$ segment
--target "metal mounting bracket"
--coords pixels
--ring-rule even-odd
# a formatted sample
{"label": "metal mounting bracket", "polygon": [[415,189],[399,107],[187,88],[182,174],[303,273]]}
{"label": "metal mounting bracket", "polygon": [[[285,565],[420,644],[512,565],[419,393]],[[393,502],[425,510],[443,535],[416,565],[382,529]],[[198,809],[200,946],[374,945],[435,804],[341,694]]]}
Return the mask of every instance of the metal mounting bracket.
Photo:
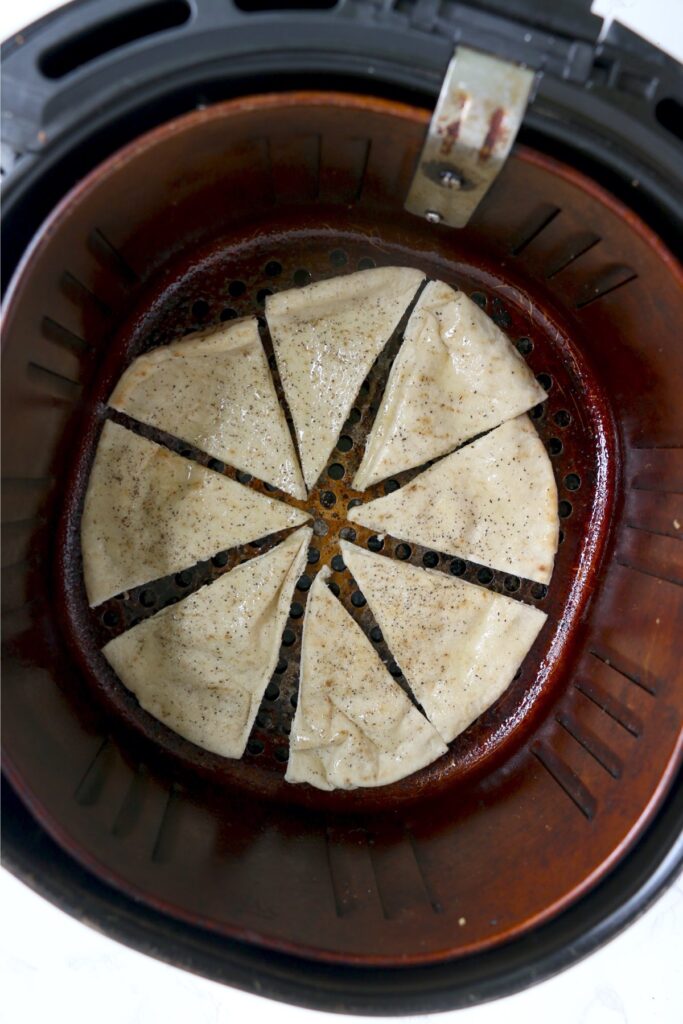
{"label": "metal mounting bracket", "polygon": [[535,73],[531,70],[498,58],[461,46],[450,61],[415,173],[405,203],[405,209],[432,222],[458,227],[465,226],[503,166],[516,137],[525,112]]}

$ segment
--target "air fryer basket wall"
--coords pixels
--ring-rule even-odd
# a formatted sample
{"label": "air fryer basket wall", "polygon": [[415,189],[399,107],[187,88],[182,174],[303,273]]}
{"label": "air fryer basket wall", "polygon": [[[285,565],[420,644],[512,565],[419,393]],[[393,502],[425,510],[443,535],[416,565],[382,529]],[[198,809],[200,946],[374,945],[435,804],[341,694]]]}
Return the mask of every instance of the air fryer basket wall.
{"label": "air fryer basket wall", "polygon": [[[556,913],[602,877],[650,820],[676,768],[680,741],[675,640],[682,613],[675,518],[682,461],[672,445],[681,427],[675,342],[668,328],[679,300],[677,270],[661,245],[634,217],[585,179],[550,161],[520,149],[472,225],[458,234],[421,222],[400,210],[426,121],[425,113],[380,101],[316,94],[266,97],[217,106],[166,126],[116,157],[67,198],[29,255],[10,298],[6,328],[4,492],[12,508],[4,592],[11,655],[4,673],[6,767],[15,786],[58,841],[103,879],[176,918],[274,949],[335,961],[398,965],[434,962],[496,945]],[[436,768],[378,794],[307,795],[284,784],[277,754],[291,694],[286,687],[264,707],[263,746],[238,764],[210,757],[148,720],[102,665],[84,609],[77,540],[79,502],[108,387],[136,347],[219,317],[226,308],[258,312],[263,287],[275,287],[265,268],[279,262],[281,288],[310,273],[338,273],[341,252],[350,270],[364,260],[413,263],[473,290],[518,340],[531,339],[530,365],[550,378],[551,400],[538,422],[556,462],[566,537],[547,599],[551,618],[528,671]]]}
{"label": "air fryer basket wall", "polygon": [[[683,218],[681,206],[680,112],[683,90],[681,69],[675,61],[614,21],[608,27],[590,13],[590,0],[566,0],[543,6],[535,0],[486,0],[486,4],[423,0],[341,0],[306,4],[321,10],[288,9],[288,3],[207,0],[173,0],[160,6],[185,7],[188,17],[165,23],[156,16],[138,18],[154,5],[129,0],[76,0],[3,44],[2,169],[6,176],[3,211],[4,282],[36,229],[67,190],[101,160],[144,131],[186,111],[230,97],[299,88],[335,88],[399,99],[432,109],[455,45],[463,44],[542,71],[533,102],[525,116],[522,138],[552,155],[562,154],[637,210],[670,245],[678,244]],[[57,52],[70,58],[57,64],[44,58]]]}

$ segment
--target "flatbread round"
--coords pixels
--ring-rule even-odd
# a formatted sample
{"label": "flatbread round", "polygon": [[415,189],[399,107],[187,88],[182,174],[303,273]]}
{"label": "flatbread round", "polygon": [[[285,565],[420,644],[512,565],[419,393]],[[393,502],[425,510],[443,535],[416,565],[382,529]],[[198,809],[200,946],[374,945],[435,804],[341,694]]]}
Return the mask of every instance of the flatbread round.
{"label": "flatbread round", "polygon": [[550,581],[559,533],[557,490],[551,463],[543,444],[526,415],[508,422],[438,462],[403,487],[383,497],[348,511],[349,520],[371,529],[545,584]]}
{"label": "flatbread round", "polygon": [[445,740],[449,743],[496,701],[509,685],[546,619],[540,610],[435,570],[429,570],[393,560],[341,541],[344,560],[369,604],[391,652],[427,716]]}
{"label": "flatbread round", "polygon": [[243,753],[265,690],[277,663],[282,635],[296,583],[304,568],[312,530],[301,528],[272,550],[240,565],[192,595],[150,617],[108,643],[102,651],[125,686],[135,694],[143,708],[180,735],[206,749],[226,757],[239,758]]}
{"label": "flatbread round", "polygon": [[309,518],[306,514],[260,494],[216,472],[188,460],[111,421],[105,421],[87,488],[81,526],[81,542],[86,592],[92,607],[119,593],[186,568],[225,549],[250,542],[286,528],[301,525]]}
{"label": "flatbread round", "polygon": [[521,414],[546,399],[547,395],[507,337],[487,315],[462,292],[437,281],[426,286],[407,324],[404,341],[391,370],[382,402],[367,443],[363,459],[353,482],[354,489],[362,490],[382,479],[423,464],[451,451],[467,440]]}
{"label": "flatbread round", "polygon": [[306,494],[293,442],[275,390],[255,318],[250,318],[197,333],[167,346],[161,346],[137,358],[121,377],[109,400],[111,406],[145,423],[170,433],[231,466],[256,477],[300,499],[305,499]]}
{"label": "flatbread round", "polygon": [[266,301],[266,315],[272,338],[279,371],[293,420],[306,485],[311,488],[316,482],[347,418],[362,383],[375,360],[394,331],[423,278],[422,272],[407,268],[379,268],[329,280],[269,296]]}
{"label": "flatbread round", "polygon": [[365,635],[328,588],[329,568],[318,573],[309,593],[303,634],[299,696],[290,739],[290,754],[286,777],[288,782],[304,782],[323,790],[378,786],[397,781],[430,763],[447,751],[445,743],[392,678]]}

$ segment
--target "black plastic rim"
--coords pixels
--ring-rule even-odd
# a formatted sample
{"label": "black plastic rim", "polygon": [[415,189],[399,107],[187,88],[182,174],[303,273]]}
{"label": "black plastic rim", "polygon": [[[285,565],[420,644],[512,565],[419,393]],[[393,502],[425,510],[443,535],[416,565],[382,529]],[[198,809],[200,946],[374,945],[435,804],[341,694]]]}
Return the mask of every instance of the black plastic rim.
{"label": "black plastic rim", "polygon": [[604,882],[563,914],[522,938],[485,953],[434,966],[403,969],[344,967],[315,963],[225,939],[192,928],[127,899],[76,864],[45,833],[3,778],[3,832],[5,865],[35,891],[82,922],[139,951],[179,967],[254,994],[305,1007],[339,1013],[394,1016],[443,1011],[467,1007],[515,993],[549,978],[601,947],[644,912],[677,875],[683,863],[683,787],[673,786],[656,820],[631,853],[624,858]]}

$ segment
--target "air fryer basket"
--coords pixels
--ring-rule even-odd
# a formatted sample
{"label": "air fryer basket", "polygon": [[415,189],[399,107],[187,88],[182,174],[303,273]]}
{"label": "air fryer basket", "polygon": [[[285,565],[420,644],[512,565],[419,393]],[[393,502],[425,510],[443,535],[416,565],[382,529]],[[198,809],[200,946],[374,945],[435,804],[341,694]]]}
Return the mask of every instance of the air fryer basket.
{"label": "air fryer basket", "polygon": [[[4,711],[5,767],[13,787],[59,845],[102,881],[174,921],[256,947],[333,965],[422,967],[493,950],[571,906],[627,854],[658,810],[679,763],[681,704],[678,640],[683,626],[680,493],[683,489],[681,355],[673,326],[680,321],[680,273],[660,241],[627,209],[576,171],[520,146],[469,227],[458,232],[415,219],[401,208],[429,116],[423,111],[388,101],[327,93],[282,94],[223,103],[176,120],[139,139],[95,171],[62,202],[30,250],[11,291],[5,325],[3,492],[5,644]],[[548,591],[386,538],[383,554],[441,568],[544,607],[550,619],[509,691],[430,768],[385,790],[325,794],[283,783],[306,582],[301,581],[276,671],[242,762],[226,761],[195,748],[148,717],[112,675],[98,651],[103,640],[258,550],[233,552],[90,613],[84,597],[78,549],[79,511],[108,391],[129,360],[145,348],[230,316],[262,312],[266,292],[373,265],[407,264],[466,289],[503,326],[549,390],[550,399],[533,414],[557,472],[563,540]],[[334,557],[350,499],[349,479],[385,367],[374,367],[330,466],[308,503],[320,524],[307,577]],[[348,609],[373,628],[346,571],[334,576]],[[357,528],[358,543],[376,543]]]}

